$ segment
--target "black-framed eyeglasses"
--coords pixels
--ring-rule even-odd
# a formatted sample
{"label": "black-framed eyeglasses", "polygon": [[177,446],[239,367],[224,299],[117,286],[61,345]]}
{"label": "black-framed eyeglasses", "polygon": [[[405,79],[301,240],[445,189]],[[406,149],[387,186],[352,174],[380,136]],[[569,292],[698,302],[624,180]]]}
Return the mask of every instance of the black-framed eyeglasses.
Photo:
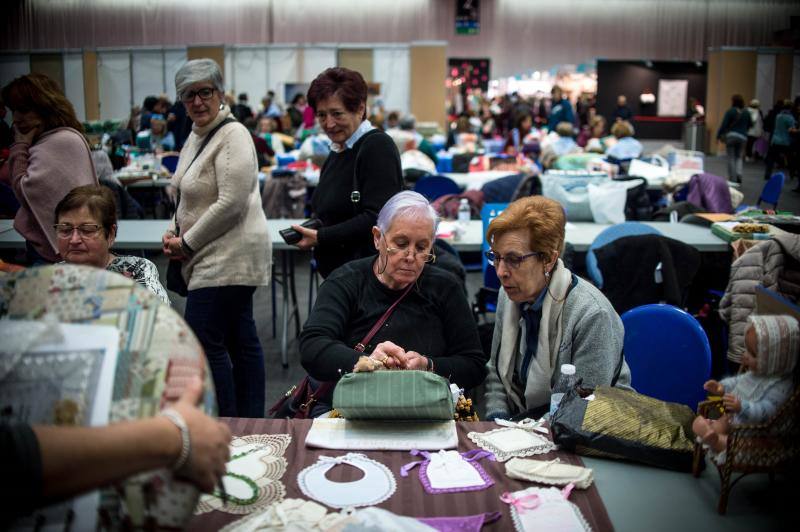
{"label": "black-framed eyeglasses", "polygon": [[75,226],[71,224],[54,224],[53,227],[55,230],[58,238],[65,239],[71,238],[75,230],[77,230],[80,237],[85,238],[92,238],[96,236],[103,227],[103,225],[86,223]]}
{"label": "black-framed eyeglasses", "polygon": [[505,256],[497,255],[494,251],[490,250],[484,253],[485,256],[490,264],[496,267],[500,261],[504,261],[507,267],[514,269],[518,269],[524,260],[534,256],[539,256],[543,255],[542,252],[533,252],[524,255],[508,254]]}
{"label": "black-framed eyeglasses", "polygon": [[184,92],[181,96],[181,100],[185,103],[190,103],[194,101],[196,96],[199,96],[202,101],[206,101],[210,99],[213,95],[215,90],[214,88],[202,88],[195,91],[190,91]]}

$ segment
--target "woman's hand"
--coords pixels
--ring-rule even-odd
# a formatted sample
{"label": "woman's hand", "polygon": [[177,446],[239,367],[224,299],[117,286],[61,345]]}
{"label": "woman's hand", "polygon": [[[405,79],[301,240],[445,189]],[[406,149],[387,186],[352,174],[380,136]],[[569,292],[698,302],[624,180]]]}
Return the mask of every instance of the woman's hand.
{"label": "woman's hand", "polygon": [[318,242],[317,239],[317,230],[313,229],[306,228],[299,225],[292,225],[292,228],[298,232],[302,235],[302,239],[294,245],[303,250],[307,250],[312,248],[316,246]]}
{"label": "woman's hand", "polygon": [[174,236],[168,237],[166,233],[162,239],[162,251],[172,260],[186,260],[187,258],[183,251],[181,238]]}
{"label": "woman's hand", "polygon": [[709,380],[704,383],[703,387],[705,390],[713,395],[722,395],[724,392],[724,387],[718,381],[714,380]]}
{"label": "woman's hand", "polygon": [[413,351],[406,351],[404,358],[404,363],[403,368],[409,370],[421,370],[425,371],[428,367],[428,359],[424,356],[417,352]]}
{"label": "woman's hand", "polygon": [[231,440],[231,434],[229,428],[224,424],[206,415],[196,406],[202,399],[202,382],[196,376],[187,385],[179,401],[171,406],[183,417],[189,430],[191,450],[188,463],[179,473],[196,484],[205,492],[211,493],[226,471],[226,464],[229,458],[229,444]]}
{"label": "woman's hand", "polygon": [[385,341],[377,345],[370,356],[370,358],[382,363],[386,368],[404,368],[405,350],[399,346],[389,341]]}
{"label": "woman's hand", "polygon": [[24,143],[29,145],[33,144],[33,140],[40,132],[41,128],[41,124],[37,124],[31,128],[25,133],[21,132],[15,125],[13,129],[14,131],[14,143]]}
{"label": "woman's hand", "polygon": [[740,412],[742,408],[740,400],[735,396],[731,394],[725,394],[722,399],[723,407],[727,413],[736,413]]}

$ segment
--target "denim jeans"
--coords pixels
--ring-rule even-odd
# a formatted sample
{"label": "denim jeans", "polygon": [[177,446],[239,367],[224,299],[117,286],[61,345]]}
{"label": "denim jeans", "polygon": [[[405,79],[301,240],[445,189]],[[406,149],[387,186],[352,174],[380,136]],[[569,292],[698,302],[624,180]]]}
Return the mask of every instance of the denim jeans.
{"label": "denim jeans", "polygon": [[728,180],[734,182],[741,182],[742,173],[743,157],[744,148],[747,142],[746,137],[741,137],[734,135],[728,134],[725,140],[727,159]]}
{"label": "denim jeans", "polygon": [[194,289],[188,292],[185,311],[185,319],[198,338],[204,349],[212,374],[217,396],[219,415],[226,417],[245,417],[264,418],[265,398],[265,372],[264,357],[253,318],[253,297],[255,286],[223,286]]}

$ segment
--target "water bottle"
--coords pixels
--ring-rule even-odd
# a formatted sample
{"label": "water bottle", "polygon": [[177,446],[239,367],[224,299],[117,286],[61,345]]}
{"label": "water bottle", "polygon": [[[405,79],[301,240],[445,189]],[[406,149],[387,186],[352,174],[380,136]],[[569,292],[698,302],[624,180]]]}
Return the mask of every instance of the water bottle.
{"label": "water bottle", "polygon": [[461,198],[460,203],[458,209],[458,213],[457,217],[459,225],[465,229],[469,224],[471,217],[471,209],[467,198]]}
{"label": "water bottle", "polygon": [[562,364],[561,366],[559,378],[552,392],[551,396],[550,409],[549,413],[551,418],[558,407],[564,395],[564,393],[573,388],[576,383],[575,366],[571,364]]}

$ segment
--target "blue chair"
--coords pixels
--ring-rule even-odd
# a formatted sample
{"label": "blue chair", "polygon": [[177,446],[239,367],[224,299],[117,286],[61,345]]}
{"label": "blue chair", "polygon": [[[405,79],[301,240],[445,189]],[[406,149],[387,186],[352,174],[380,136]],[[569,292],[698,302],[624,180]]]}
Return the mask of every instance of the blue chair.
{"label": "blue chair", "polygon": [[436,165],[437,169],[437,172],[444,173],[453,171],[453,154],[442,151],[437,152],[437,161]]}
{"label": "blue chair", "polygon": [[485,203],[481,211],[482,224],[484,237],[481,246],[481,261],[483,276],[483,285],[477,294],[476,311],[481,314],[488,312],[496,312],[497,297],[500,287],[500,283],[493,265],[489,264],[485,254],[489,249],[489,245],[485,237],[486,232],[491,221],[500,214],[508,205],[508,203]]}
{"label": "blue chair", "polygon": [[684,404],[695,410],[699,402],[705,400],[706,394],[702,386],[711,376],[711,349],[706,333],[695,318],[681,309],[665,304],[649,304],[632,309],[621,316],[625,331],[624,342],[624,354],[631,371],[631,384],[638,393],[666,401]]}
{"label": "blue chair", "polygon": [[175,173],[179,160],[179,154],[175,153],[170,153],[162,156],[161,163],[171,174]]}
{"label": "blue chair", "polygon": [[785,180],[785,176],[783,172],[775,172],[765,184],[759,197],[757,204],[759,207],[762,201],[773,205],[776,210]]}
{"label": "blue chair", "polygon": [[590,245],[586,255],[586,270],[591,280],[598,288],[602,288],[603,282],[602,273],[600,272],[594,250],[604,246],[620,238],[630,236],[648,234],[662,234],[658,230],[648,225],[638,222],[624,222],[624,223],[611,226],[601,232]]}
{"label": "blue chair", "polygon": [[431,202],[442,196],[449,194],[457,194],[461,193],[461,189],[457,183],[451,179],[445,176],[435,175],[437,176],[429,176],[421,178],[414,186],[414,190],[422,195]]}

